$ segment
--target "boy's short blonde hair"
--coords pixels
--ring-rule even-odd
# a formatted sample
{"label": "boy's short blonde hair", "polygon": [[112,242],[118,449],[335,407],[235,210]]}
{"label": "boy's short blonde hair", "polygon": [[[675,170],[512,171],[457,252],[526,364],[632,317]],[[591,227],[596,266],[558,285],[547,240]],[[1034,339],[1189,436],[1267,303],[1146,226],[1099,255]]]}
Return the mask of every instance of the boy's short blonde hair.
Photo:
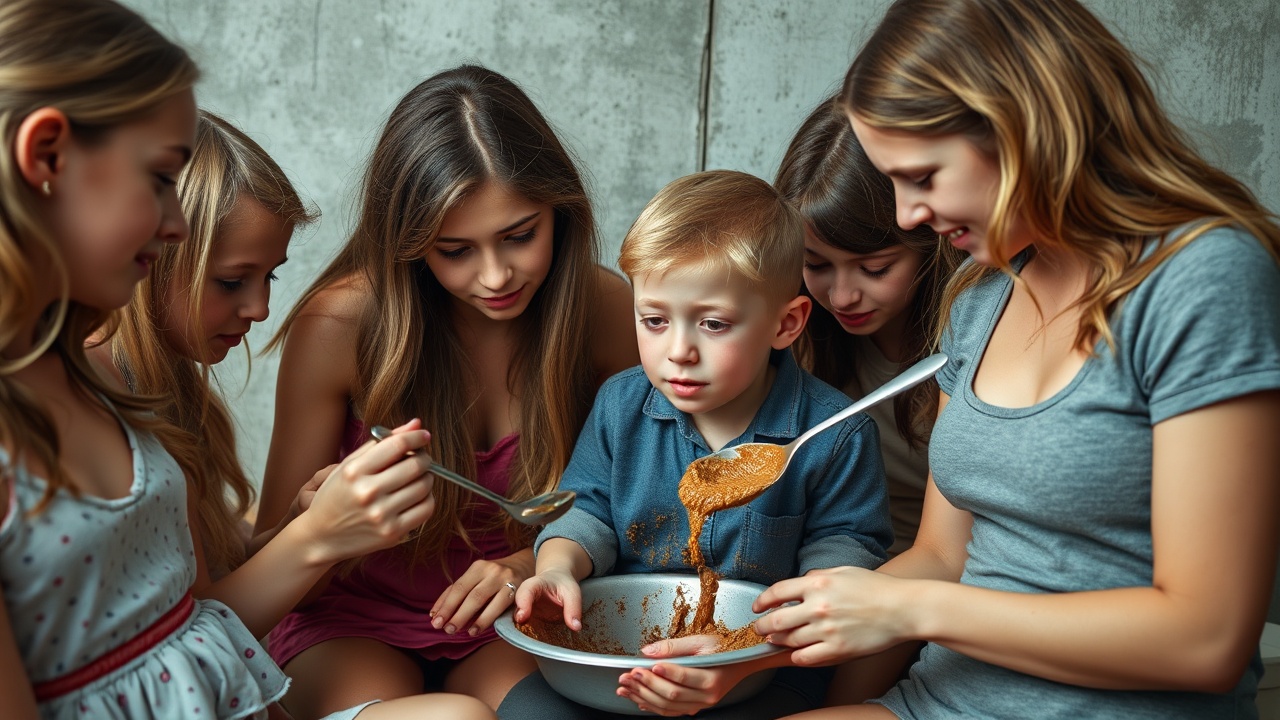
{"label": "boy's short blonde hair", "polygon": [[798,296],[802,283],[804,228],[802,217],[772,186],[757,177],[737,171],[717,170],[697,173],[675,180],[662,189],[646,206],[628,232],[620,249],[619,268],[630,278],[648,274],[661,275],[679,267],[733,272],[754,284],[765,297],[782,304]]}

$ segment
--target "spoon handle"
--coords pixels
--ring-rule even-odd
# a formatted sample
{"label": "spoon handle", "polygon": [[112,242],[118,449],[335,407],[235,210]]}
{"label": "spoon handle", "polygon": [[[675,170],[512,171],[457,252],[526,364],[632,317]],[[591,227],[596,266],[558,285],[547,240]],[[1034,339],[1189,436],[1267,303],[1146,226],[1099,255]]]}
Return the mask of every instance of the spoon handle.
{"label": "spoon handle", "polygon": [[[507,499],[460,475],[432,461],[431,471],[438,476],[442,477],[495,503],[511,512],[510,503]],[[392,431],[383,426],[375,425],[370,430],[372,436],[379,442],[392,435]]]}
{"label": "spoon handle", "polygon": [[793,450],[817,434],[863,410],[900,393],[928,379],[944,366],[948,359],[945,354],[937,353],[923,359],[851,405],[810,429],[789,444]]}
{"label": "spoon handle", "polygon": [[509,501],[505,498],[462,476],[434,462],[431,465],[431,471],[438,476],[442,477],[464,488],[482,496],[501,506],[506,507]]}

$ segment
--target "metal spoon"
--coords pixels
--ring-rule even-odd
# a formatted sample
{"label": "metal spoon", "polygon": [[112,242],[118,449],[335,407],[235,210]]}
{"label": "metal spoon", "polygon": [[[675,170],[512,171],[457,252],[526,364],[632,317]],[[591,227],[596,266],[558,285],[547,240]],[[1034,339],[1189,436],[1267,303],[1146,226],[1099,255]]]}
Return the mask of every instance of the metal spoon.
{"label": "metal spoon", "polygon": [[[786,445],[767,443],[745,443],[725,448],[693,461],[684,475],[705,486],[713,486],[719,479],[732,478],[742,493],[735,492],[728,507],[734,507],[751,501],[774,483],[785,471],[798,448],[817,434],[878,403],[894,396],[928,379],[946,364],[948,357],[940,352],[923,359],[851,405],[810,429]],[[718,491],[717,497],[724,498],[724,493]],[[739,457],[748,453],[748,459]],[[745,454],[739,452],[750,448]],[[747,467],[734,467],[743,464]]]}
{"label": "metal spoon", "polygon": [[[549,523],[564,514],[571,508],[576,497],[576,492],[565,490],[555,491],[541,495],[520,503],[511,501],[466,478],[459,475],[433,461],[430,468],[433,473],[481,496],[497,504],[519,522],[529,525],[539,525]],[[387,427],[375,426],[371,428],[371,435],[380,442],[394,434]]]}

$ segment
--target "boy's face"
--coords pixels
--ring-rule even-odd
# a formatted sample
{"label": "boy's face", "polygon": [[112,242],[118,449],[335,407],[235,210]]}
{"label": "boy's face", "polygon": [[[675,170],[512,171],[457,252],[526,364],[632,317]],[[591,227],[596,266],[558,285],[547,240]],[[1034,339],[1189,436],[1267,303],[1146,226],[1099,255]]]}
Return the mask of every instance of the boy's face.
{"label": "boy's face", "polygon": [[789,346],[792,338],[779,330],[785,311],[730,272],[678,268],[659,276],[648,274],[633,278],[638,342],[642,365],[650,382],[679,410],[725,425],[738,425],[754,416],[769,391],[768,361],[771,349]]}

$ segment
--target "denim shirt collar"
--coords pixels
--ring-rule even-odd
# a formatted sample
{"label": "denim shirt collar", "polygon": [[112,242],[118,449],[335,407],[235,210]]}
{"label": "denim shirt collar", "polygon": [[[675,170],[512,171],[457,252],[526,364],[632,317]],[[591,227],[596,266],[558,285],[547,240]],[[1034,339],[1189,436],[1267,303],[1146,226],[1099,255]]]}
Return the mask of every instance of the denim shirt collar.
{"label": "denim shirt collar", "polygon": [[[791,440],[803,432],[799,418],[802,387],[802,375],[790,348],[772,351],[769,362],[777,369],[772,385],[767,396],[750,424],[739,438],[727,443],[726,447],[745,442]],[[676,422],[682,437],[709,452],[710,448],[695,426],[689,414],[679,410],[656,388],[651,388],[643,408],[645,414],[655,419]]]}

